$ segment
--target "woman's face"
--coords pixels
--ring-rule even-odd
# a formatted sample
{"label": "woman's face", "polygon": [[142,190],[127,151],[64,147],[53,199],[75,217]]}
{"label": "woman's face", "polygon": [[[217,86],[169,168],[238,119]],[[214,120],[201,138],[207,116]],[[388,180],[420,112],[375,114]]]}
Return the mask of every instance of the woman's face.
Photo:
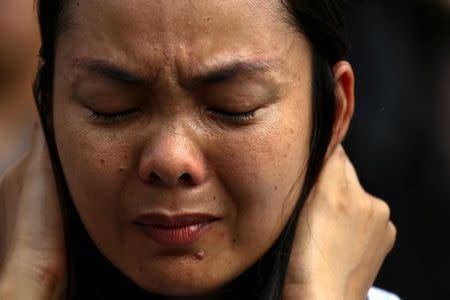
{"label": "woman's face", "polygon": [[67,31],[61,34],[57,43],[54,89],[54,122],[57,145],[65,175],[76,207],[89,234],[102,253],[119,269],[137,284],[149,291],[166,295],[195,295],[213,291],[225,285],[261,258],[278,237],[292,212],[298,195],[307,161],[311,127],[311,51],[307,41],[286,24],[286,16],[277,0],[189,1],[170,0],[160,1],[108,1],[93,0],[77,2],[69,7]]}

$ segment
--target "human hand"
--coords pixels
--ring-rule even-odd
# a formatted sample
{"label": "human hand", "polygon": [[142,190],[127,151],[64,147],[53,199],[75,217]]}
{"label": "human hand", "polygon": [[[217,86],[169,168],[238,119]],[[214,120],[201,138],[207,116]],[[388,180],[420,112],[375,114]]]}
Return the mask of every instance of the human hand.
{"label": "human hand", "polygon": [[385,202],[370,195],[361,187],[356,173],[342,146],[338,146],[325,164],[322,172],[303,208],[300,215],[289,264],[284,290],[284,300],[305,299],[328,299],[359,300],[366,299],[368,290],[373,283],[386,255],[392,250],[396,235],[396,229],[390,220],[390,210]]}
{"label": "human hand", "polygon": [[44,136],[41,127],[36,125],[32,146],[29,154],[5,175],[0,181],[0,299],[54,299],[59,297],[64,288],[66,261],[65,255],[63,225],[62,216],[52,169]]}

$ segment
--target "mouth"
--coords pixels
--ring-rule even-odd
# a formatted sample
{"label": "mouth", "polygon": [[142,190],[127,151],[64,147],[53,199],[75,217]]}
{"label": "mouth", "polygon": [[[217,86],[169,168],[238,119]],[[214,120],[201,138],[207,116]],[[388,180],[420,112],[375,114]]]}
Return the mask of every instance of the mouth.
{"label": "mouth", "polygon": [[165,247],[183,247],[188,246],[194,243],[212,227],[219,219],[219,218],[209,214],[195,214],[175,215],[157,214],[155,213],[142,215],[136,219],[134,223],[138,225],[151,240]]}

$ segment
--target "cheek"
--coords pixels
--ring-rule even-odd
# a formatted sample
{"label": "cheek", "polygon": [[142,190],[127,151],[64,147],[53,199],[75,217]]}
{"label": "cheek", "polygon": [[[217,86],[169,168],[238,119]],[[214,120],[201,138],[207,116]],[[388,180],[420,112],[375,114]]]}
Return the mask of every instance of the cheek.
{"label": "cheek", "polygon": [[[127,174],[131,171],[130,153],[133,148],[134,141],[132,137],[125,143],[113,133],[103,133],[93,129],[87,124],[77,119],[76,114],[72,117],[68,114],[55,114],[55,134],[58,151],[66,180],[76,208],[88,230],[92,228],[95,232],[90,232],[95,238],[100,230],[104,233],[111,232],[111,228],[103,230],[101,224],[116,224],[114,230],[120,230],[123,207],[120,198],[126,184]],[[55,105],[55,112],[57,112],[58,105]]]}
{"label": "cheek", "polygon": [[231,136],[223,138],[220,149],[210,161],[214,162],[214,168],[217,172],[216,176],[233,203],[236,216],[234,222],[234,231],[236,243],[244,257],[256,259],[255,253],[263,254],[269,248],[280,234],[293,210],[299,195],[309,154],[309,143],[311,128],[307,108],[301,117],[296,110],[290,119],[289,113],[283,113],[284,118],[273,118],[275,122],[261,130],[251,131],[238,138]]}

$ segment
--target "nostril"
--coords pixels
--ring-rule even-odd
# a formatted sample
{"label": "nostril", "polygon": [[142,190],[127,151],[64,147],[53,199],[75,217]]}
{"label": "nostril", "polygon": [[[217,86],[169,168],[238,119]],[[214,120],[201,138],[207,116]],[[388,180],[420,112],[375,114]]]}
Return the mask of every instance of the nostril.
{"label": "nostril", "polygon": [[158,180],[159,178],[159,176],[154,172],[152,172],[149,177],[150,184],[151,183],[152,183]]}
{"label": "nostril", "polygon": [[185,183],[189,183],[192,182],[192,176],[190,174],[186,173],[185,173],[181,175],[179,179],[181,181]]}
{"label": "nostril", "polygon": [[[154,184],[158,184],[159,183],[172,185],[177,183],[175,182],[179,182],[183,184],[192,184],[192,180],[193,180],[192,176],[188,173],[184,173],[180,176],[171,178],[169,175],[166,179],[166,177],[162,177],[156,172],[151,172],[148,178],[148,183]],[[176,181],[172,181],[173,178]]]}

